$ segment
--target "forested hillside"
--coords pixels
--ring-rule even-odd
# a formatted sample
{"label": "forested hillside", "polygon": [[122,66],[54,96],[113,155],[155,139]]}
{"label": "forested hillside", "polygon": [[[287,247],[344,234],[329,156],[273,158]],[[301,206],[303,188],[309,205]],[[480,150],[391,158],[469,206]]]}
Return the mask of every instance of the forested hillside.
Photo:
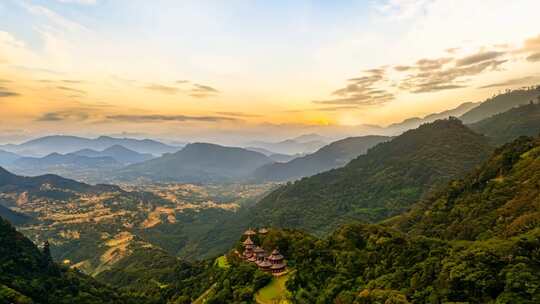
{"label": "forested hillside", "polygon": [[367,150],[380,143],[390,140],[390,137],[380,136],[365,136],[361,137],[353,137],[340,140],[323,147],[314,153],[301,157],[297,158],[285,163],[274,163],[266,165],[256,170],[253,175],[253,178],[258,181],[280,181],[297,179],[302,177],[314,175],[318,173],[343,166],[356,157],[360,155],[365,154]]}
{"label": "forested hillside", "polygon": [[127,299],[123,298],[112,289],[78,272],[59,267],[52,260],[47,246],[41,251],[29,240],[19,233],[4,219],[0,218],[0,303],[52,303],[128,303]]}
{"label": "forested hillside", "polygon": [[467,124],[474,123],[500,113],[504,112],[521,105],[527,104],[531,101],[536,101],[540,95],[540,86],[535,86],[531,87],[523,88],[515,90],[507,90],[506,92],[493,96],[461,116],[460,119]]}
{"label": "forested hillside", "polygon": [[531,103],[513,108],[506,112],[498,114],[486,119],[470,125],[470,128],[479,133],[488,136],[493,144],[500,145],[510,142],[521,136],[536,136],[540,134],[540,104]]}
{"label": "forested hillside", "polygon": [[340,224],[358,220],[370,221],[374,222],[404,211],[426,193],[456,177],[462,176],[487,159],[492,150],[486,138],[473,132],[456,119],[448,119],[426,124],[417,129],[409,131],[389,142],[380,144],[369,150],[367,154],[358,157],[344,167],[326,172],[285,185],[274,191],[254,207],[252,224],[267,224],[272,226],[301,228],[314,232],[329,232]]}
{"label": "forested hillside", "polygon": [[540,138],[533,138],[523,137],[498,149],[492,158],[474,173],[464,179],[454,181],[444,190],[423,201],[409,213],[394,220],[396,227],[411,233],[446,239],[480,240],[495,237],[509,237],[529,232],[539,227],[540,223]]}

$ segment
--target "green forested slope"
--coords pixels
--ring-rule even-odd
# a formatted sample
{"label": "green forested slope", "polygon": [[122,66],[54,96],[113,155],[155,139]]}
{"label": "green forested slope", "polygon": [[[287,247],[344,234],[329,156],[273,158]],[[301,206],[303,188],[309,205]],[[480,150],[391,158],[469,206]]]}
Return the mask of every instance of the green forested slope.
{"label": "green forested slope", "polygon": [[486,138],[473,132],[456,119],[449,119],[426,124],[415,130],[409,131],[389,142],[380,144],[369,150],[366,155],[359,156],[344,167],[319,174],[281,187],[271,193],[253,208],[252,225],[268,224],[273,226],[300,228],[315,232],[329,232],[340,224],[357,220],[376,221],[402,212],[419,199],[428,191],[447,182],[451,179],[463,175],[487,159],[492,150]]}
{"label": "green forested slope", "polygon": [[0,303],[103,303],[129,303],[127,299],[123,298],[110,288],[78,272],[61,268],[53,262],[47,249],[42,253],[32,242],[19,233],[4,219],[0,218]]}
{"label": "green forested slope", "polygon": [[263,166],[255,171],[253,175],[254,179],[260,181],[273,181],[292,180],[307,176],[310,176],[325,171],[343,166],[356,157],[365,153],[372,147],[382,142],[390,140],[390,137],[380,136],[365,136],[361,137],[352,137],[343,139],[332,143],[323,147],[314,153],[301,157],[297,158],[285,163],[274,163]]}
{"label": "green forested slope", "polygon": [[465,179],[454,181],[444,190],[432,196],[419,204],[408,214],[393,220],[394,224],[401,229],[411,233],[449,239],[462,239],[469,240],[484,239],[492,237],[505,237],[518,235],[534,229],[540,225],[540,138],[533,138],[523,137],[498,149],[490,160],[485,163],[482,167]]}
{"label": "green forested slope", "polygon": [[536,303],[540,300],[540,233],[538,229],[514,238],[469,242],[449,242],[436,239],[404,234],[394,230],[376,225],[344,225],[326,239],[313,241],[310,237],[302,238],[288,236],[287,232],[281,233],[280,243],[287,243],[289,261],[294,264],[296,271],[286,284],[292,295],[294,303],[340,303],[344,304],[379,303]]}
{"label": "green forested slope", "polygon": [[486,119],[470,125],[469,127],[478,133],[483,134],[489,137],[492,143],[496,145],[501,145],[512,141],[521,136],[537,136],[540,132],[540,104],[529,103],[512,109],[506,112],[498,114]]}
{"label": "green forested slope", "polygon": [[[445,187],[419,203],[410,212],[387,221],[383,225],[361,224],[343,225],[326,238],[320,239],[297,230],[273,229],[264,237],[255,238],[265,248],[280,248],[293,272],[286,284],[293,303],[333,303],[350,304],[373,303],[539,303],[540,297],[540,139],[523,137],[496,150],[485,163],[465,178],[451,182]],[[263,285],[264,279],[248,265],[237,260],[233,252],[229,257],[231,267],[225,271],[208,268],[195,276],[213,284],[209,294],[210,303],[252,303],[257,289]],[[192,296],[184,289],[178,288],[172,293],[188,298]],[[186,286],[180,281],[174,286]]]}

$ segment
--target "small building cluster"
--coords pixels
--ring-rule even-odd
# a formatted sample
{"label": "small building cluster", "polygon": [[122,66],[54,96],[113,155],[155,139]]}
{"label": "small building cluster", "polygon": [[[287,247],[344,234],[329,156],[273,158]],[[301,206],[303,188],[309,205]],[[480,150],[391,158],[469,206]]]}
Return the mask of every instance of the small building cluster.
{"label": "small building cluster", "polygon": [[[243,242],[244,250],[241,256],[244,260],[249,262],[254,263],[258,266],[260,270],[270,273],[276,276],[283,274],[286,270],[286,264],[284,260],[284,256],[279,253],[278,249],[275,249],[269,254],[262,248],[254,243],[252,239],[253,236],[257,235],[257,232],[249,228],[244,234],[246,238]],[[263,236],[268,233],[268,229],[263,228],[259,229],[258,233]]]}

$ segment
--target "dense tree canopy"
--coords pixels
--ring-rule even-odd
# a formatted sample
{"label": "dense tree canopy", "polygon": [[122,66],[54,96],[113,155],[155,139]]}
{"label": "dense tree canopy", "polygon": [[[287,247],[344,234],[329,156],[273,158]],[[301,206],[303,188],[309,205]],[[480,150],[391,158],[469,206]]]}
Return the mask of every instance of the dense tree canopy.
{"label": "dense tree canopy", "polygon": [[319,174],[281,187],[270,194],[254,208],[252,223],[305,229],[318,233],[331,231],[341,224],[357,220],[374,222],[402,212],[408,208],[426,193],[451,179],[464,175],[488,158],[492,150],[486,138],[473,132],[456,119],[448,119],[435,122],[407,132],[389,142],[382,143],[369,150],[367,154],[352,160],[347,166]]}

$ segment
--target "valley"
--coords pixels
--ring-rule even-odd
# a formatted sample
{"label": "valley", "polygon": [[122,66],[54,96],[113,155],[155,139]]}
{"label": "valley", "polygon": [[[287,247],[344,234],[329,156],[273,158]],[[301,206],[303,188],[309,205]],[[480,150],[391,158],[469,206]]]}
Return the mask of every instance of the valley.
{"label": "valley", "polygon": [[[189,258],[203,258],[219,249],[219,244],[214,244],[213,248],[187,249],[200,238],[228,218],[234,216],[239,209],[251,204],[275,185],[269,184],[241,185],[240,184],[199,186],[191,184],[150,184],[152,185],[123,186],[112,191],[100,191],[96,193],[83,193],[68,189],[57,189],[49,185],[43,185],[39,191],[69,191],[69,198],[60,198],[43,194],[33,194],[26,192],[2,192],[0,199],[14,211],[33,218],[27,224],[19,226],[19,230],[37,244],[41,244],[47,239],[51,245],[53,257],[64,265],[78,268],[89,274],[96,275],[113,265],[130,254],[137,248],[145,248],[160,245],[166,241],[170,254],[189,255]],[[226,243],[221,246],[231,246]]]}

